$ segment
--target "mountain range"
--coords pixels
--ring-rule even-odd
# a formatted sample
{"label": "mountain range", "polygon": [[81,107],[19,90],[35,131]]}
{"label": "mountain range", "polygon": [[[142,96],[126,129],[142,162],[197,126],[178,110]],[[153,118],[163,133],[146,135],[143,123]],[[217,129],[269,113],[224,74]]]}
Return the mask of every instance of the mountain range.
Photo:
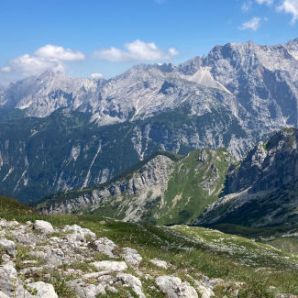
{"label": "mountain range", "polygon": [[177,66],[170,64],[139,65],[132,68],[123,74],[111,79],[91,79],[69,78],[64,73],[48,71],[37,77],[30,77],[1,89],[0,94],[0,188],[2,194],[13,196],[25,202],[39,200],[43,197],[51,194],[79,189],[92,188],[111,181],[159,151],[185,155],[195,149],[215,149],[225,147],[234,160],[241,160],[255,144],[273,132],[286,127],[297,126],[297,112],[298,82],[296,73],[298,68],[298,40],[293,40],[286,44],[273,46],[261,46],[250,42],[242,44],[229,44],[214,47],[206,57],[197,57]]}
{"label": "mountain range", "polygon": [[277,227],[289,231],[297,228],[298,158],[298,129],[288,128],[274,133],[264,142],[258,143],[247,155],[242,161],[235,161],[225,149],[210,150],[206,149],[192,151],[185,157],[179,157],[161,153],[143,162],[129,172],[114,180],[97,187],[59,193],[49,197],[38,204],[39,212],[46,214],[94,214],[98,216],[106,216],[132,222],[144,222],[164,225],[185,224],[205,226],[213,228],[224,229],[230,226],[238,226],[257,229]]}

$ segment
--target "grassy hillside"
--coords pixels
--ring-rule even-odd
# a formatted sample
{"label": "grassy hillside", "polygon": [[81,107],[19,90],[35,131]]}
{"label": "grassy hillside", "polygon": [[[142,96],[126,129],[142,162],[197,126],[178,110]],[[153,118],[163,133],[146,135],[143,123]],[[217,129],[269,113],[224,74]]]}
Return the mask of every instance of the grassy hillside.
{"label": "grassy hillside", "polygon": [[284,251],[286,251],[293,254],[298,254],[298,233],[291,235],[284,235],[280,237],[273,237],[268,239],[262,240],[266,243],[273,246],[278,248]]}
{"label": "grassy hillside", "polygon": [[119,181],[123,181],[128,180],[132,177],[134,173],[138,171],[149,162],[156,157],[161,155],[169,158],[174,162],[179,161],[183,156],[163,151],[158,151],[142,161],[137,162],[136,164],[112,179],[95,187],[88,187],[80,189],[76,189],[62,192],[59,192],[49,196],[43,198],[33,205],[40,207],[46,206],[52,202],[57,202],[69,200],[73,199],[80,195],[91,194],[95,190],[102,190]]}
{"label": "grassy hillside", "polygon": [[156,209],[156,216],[158,224],[165,224],[190,223],[199,216],[208,205],[216,200],[222,188],[227,170],[231,160],[229,154],[223,149],[217,150],[197,150],[192,152],[186,157],[177,162],[175,169],[168,183],[168,187],[160,204]]}
{"label": "grassy hillside", "polygon": [[32,214],[32,210],[26,206],[22,204],[16,200],[3,196],[0,196],[0,219],[1,217],[8,218],[15,218],[13,217],[20,218],[25,217],[31,214]]}
{"label": "grassy hillside", "polygon": [[[82,212],[99,216],[105,216],[132,221],[138,221],[169,225],[185,223],[192,223],[203,211],[208,205],[216,200],[223,187],[225,176],[232,157],[223,149],[214,150],[206,149],[192,151],[185,158],[162,152],[157,154],[137,165],[129,171],[107,183],[94,188],[84,189],[57,194],[40,203],[39,207],[52,212],[53,209],[69,213],[68,209],[63,206],[73,206],[70,213]],[[131,215],[134,211],[138,210],[135,215]]]}

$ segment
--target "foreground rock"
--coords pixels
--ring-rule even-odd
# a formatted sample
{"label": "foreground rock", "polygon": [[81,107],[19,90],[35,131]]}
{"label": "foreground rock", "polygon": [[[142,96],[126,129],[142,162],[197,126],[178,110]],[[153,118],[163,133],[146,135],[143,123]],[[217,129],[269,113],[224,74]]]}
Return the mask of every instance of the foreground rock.
{"label": "foreground rock", "polygon": [[41,220],[36,220],[34,224],[34,229],[40,232],[45,234],[49,234],[54,232],[54,229],[52,225],[48,222]]}
{"label": "foreground rock", "polygon": [[37,298],[58,298],[58,296],[55,291],[53,285],[49,284],[39,281],[40,282],[36,282],[28,284],[27,287],[31,289],[37,294],[33,295]]}
{"label": "foreground rock", "polygon": [[75,225],[68,225],[60,228],[54,227],[49,223],[45,221],[28,222],[24,224],[13,221],[0,220],[0,298],[56,298],[60,297],[81,298],[98,298],[102,296],[108,297],[112,296],[127,298],[136,297],[140,298],[151,297],[186,298],[196,298],[200,297],[207,298],[213,297],[217,286],[228,290],[230,297],[239,297],[239,290],[244,284],[231,283],[218,279],[211,279],[192,268],[180,268],[159,258],[150,258],[145,254],[146,250],[141,247],[137,250],[130,247],[122,247],[106,237],[99,237],[89,229]]}
{"label": "foreground rock", "polygon": [[10,298],[8,296],[1,291],[0,292],[0,298]]}
{"label": "foreground rock", "polygon": [[[128,247],[120,248],[112,241],[105,237],[97,238],[96,234],[90,230],[76,225],[68,225],[61,228],[55,228],[48,222],[41,220],[37,220],[33,223],[29,222],[25,224],[0,220],[0,298],[16,297],[27,298],[56,298],[60,297],[59,291],[62,291],[62,297],[73,297],[96,298],[102,295],[118,294],[129,298],[132,291],[136,297],[145,298],[142,282],[138,277],[126,271],[139,265],[143,258],[136,250]],[[107,260],[97,261],[98,254]],[[7,240],[8,235],[14,240]],[[21,249],[18,256],[18,249]]]}
{"label": "foreground rock", "polygon": [[[119,273],[115,276],[108,274],[98,274],[97,278],[93,274],[92,279],[97,283],[89,284],[81,279],[73,280],[68,283],[69,287],[73,289],[77,295],[81,298],[93,298],[97,297],[101,295],[108,295],[112,293],[116,294],[119,293],[119,297],[122,297],[118,289],[121,288],[128,288],[132,290],[137,297],[142,298],[146,297],[143,292],[142,285],[140,279],[130,274],[124,273]],[[130,297],[129,295],[126,297]]]}
{"label": "foreground rock", "polygon": [[156,259],[151,259],[150,262],[154,265],[160,268],[164,269],[168,269],[169,265],[166,261],[155,258]]}
{"label": "foreground rock", "polygon": [[142,260],[142,256],[134,249],[127,247],[123,249],[123,253],[121,255],[128,264],[132,266],[139,266]]}
{"label": "foreground rock", "polygon": [[91,244],[93,245],[98,252],[102,253],[109,257],[114,258],[115,256],[114,252],[113,252],[117,247],[117,246],[114,242],[109,239],[105,237],[101,237],[103,238],[100,238]]}
{"label": "foreground rock", "polygon": [[70,226],[65,226],[63,230],[65,232],[71,233],[68,236],[69,243],[70,242],[75,242],[79,241],[81,242],[85,242],[96,239],[96,234],[89,230],[90,229],[83,228],[77,225],[74,225]]}
{"label": "foreground rock", "polygon": [[9,262],[10,263],[5,264],[0,267],[0,290],[3,296],[7,295],[9,297],[19,297],[30,298],[31,294],[25,289],[23,284],[21,280],[19,279],[17,271],[13,263]]}
{"label": "foreground rock", "polygon": [[12,256],[12,257],[16,255],[16,246],[14,242],[10,240],[4,239],[0,239],[0,249],[3,249],[8,255]]}
{"label": "foreground rock", "polygon": [[172,276],[161,276],[156,279],[156,283],[162,292],[169,298],[198,298],[198,295],[195,289],[186,282],[182,282],[180,278]]}
{"label": "foreground rock", "polygon": [[128,268],[126,263],[125,262],[111,261],[102,261],[98,262],[93,262],[92,264],[96,269],[100,271],[113,272],[117,272],[124,271]]}

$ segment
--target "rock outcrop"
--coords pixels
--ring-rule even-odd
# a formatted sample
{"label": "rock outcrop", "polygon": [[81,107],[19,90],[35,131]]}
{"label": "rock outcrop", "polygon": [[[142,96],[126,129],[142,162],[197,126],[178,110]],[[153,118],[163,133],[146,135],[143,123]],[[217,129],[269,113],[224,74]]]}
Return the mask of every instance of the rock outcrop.
{"label": "rock outcrop", "polygon": [[[92,189],[93,190],[82,190],[77,193],[75,192],[69,195],[65,194],[65,199],[60,200],[59,196],[64,194],[58,194],[50,200],[46,201],[44,205],[40,203],[40,212],[47,214],[83,213],[85,211],[89,212],[108,205],[117,218],[117,209],[119,214],[123,213],[123,219],[137,221],[141,219],[147,204],[159,197],[163,195],[167,187],[168,180],[173,170],[175,162],[174,160],[164,155],[158,155],[142,165],[138,169],[119,179],[105,186]],[[119,207],[111,205],[117,204],[117,202],[121,203]]]}
{"label": "rock outcrop", "polygon": [[198,298],[198,295],[194,288],[187,283],[186,282],[182,282],[180,278],[172,276],[161,276],[156,279],[156,281],[157,285],[166,296],[168,298],[187,298],[191,297],[194,298]]}
{"label": "rock outcrop", "polygon": [[197,223],[209,225],[223,223],[228,223],[255,227],[278,226],[287,225],[289,229],[297,223],[297,208],[298,204],[296,196],[298,188],[298,131],[295,129],[285,129],[272,135],[266,143],[261,143],[256,146],[238,166],[231,168],[226,180],[222,197],[208,208]]}
{"label": "rock outcrop", "polygon": [[123,175],[123,177],[93,188],[56,194],[38,205],[38,209],[45,214],[90,213],[102,216],[108,216],[130,222],[155,222],[163,224],[184,223],[191,223],[208,205],[216,200],[222,188],[227,170],[232,158],[225,149],[212,150],[204,149],[191,152],[185,157],[181,158],[165,153],[160,153],[149,160],[145,161],[133,170]]}
{"label": "rock outcrop", "polygon": [[[70,220],[68,225],[62,226],[61,222],[68,222],[65,217],[53,218],[53,233],[42,233],[34,228],[36,221],[23,223],[0,219],[0,239],[10,239],[14,244],[16,253],[8,255],[6,250],[0,247],[0,298],[13,298],[17,297],[28,298],[98,298],[102,297],[145,298],[161,297],[174,298],[198,298],[225,297],[250,297],[251,290],[258,297],[265,297],[289,291],[296,293],[297,258],[272,247],[247,239],[222,233],[214,230],[184,226],[160,227],[122,222],[108,219],[100,221],[68,216]],[[252,275],[263,276],[261,270],[276,278],[278,288],[273,288],[269,278],[265,285],[260,281],[251,281]],[[283,284],[284,274],[288,275],[290,288]],[[232,270],[232,274],[224,275],[228,270]],[[213,278],[208,278],[209,272],[213,274]],[[69,223],[78,222],[84,226]],[[43,221],[43,225],[49,224],[49,222]],[[238,276],[238,269],[242,274]],[[59,223],[58,228],[54,223]],[[95,233],[88,228],[94,229]]]}
{"label": "rock outcrop", "polygon": [[[0,220],[0,298],[12,297],[33,298],[56,298],[60,297],[85,298],[96,298],[102,295],[108,296],[111,294],[129,298],[132,292],[134,297],[145,298],[147,289],[144,288],[143,281],[150,280],[154,281],[154,277],[147,273],[145,268],[141,266],[143,258],[137,250],[129,247],[121,248],[108,238],[103,237],[99,238],[91,231],[78,225],[69,225],[59,228],[53,227],[50,223],[43,220],[38,220],[24,224],[13,221]],[[193,298],[198,297],[197,291],[186,282],[182,281],[177,277],[160,276],[152,286],[158,292],[158,288],[169,297]],[[168,266],[164,260],[153,260],[155,265],[164,269]],[[9,234],[12,240],[5,239]],[[100,261],[96,260],[100,257]]]}

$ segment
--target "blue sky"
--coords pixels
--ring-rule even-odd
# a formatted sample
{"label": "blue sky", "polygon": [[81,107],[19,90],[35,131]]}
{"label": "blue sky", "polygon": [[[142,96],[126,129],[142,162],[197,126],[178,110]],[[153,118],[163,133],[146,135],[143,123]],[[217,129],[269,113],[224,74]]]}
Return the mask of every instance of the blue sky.
{"label": "blue sky", "polygon": [[179,63],[194,56],[207,54],[213,46],[230,42],[239,42],[251,40],[263,44],[273,44],[282,43],[298,37],[298,0],[83,0],[0,0],[0,38],[1,42],[0,59],[0,83],[40,72],[47,68],[63,68],[73,76],[88,76],[93,73],[100,73],[107,77],[115,75],[138,63],[148,63],[169,61]]}

